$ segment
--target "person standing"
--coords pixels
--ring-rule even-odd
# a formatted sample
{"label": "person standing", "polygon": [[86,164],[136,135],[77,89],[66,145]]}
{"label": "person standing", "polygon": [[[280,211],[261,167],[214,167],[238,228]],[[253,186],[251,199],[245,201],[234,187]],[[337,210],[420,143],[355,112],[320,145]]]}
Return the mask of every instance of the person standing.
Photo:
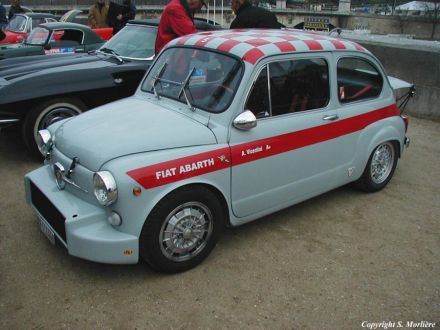
{"label": "person standing", "polygon": [[195,12],[201,9],[205,4],[204,0],[172,0],[165,8],[162,14],[159,25],[155,46],[155,54],[158,54],[165,45],[170,41],[178,37],[197,32],[196,28],[193,21]]}
{"label": "person standing", "polygon": [[3,30],[7,26],[8,22],[6,15],[6,10],[0,1],[0,41],[4,39],[6,36]]}
{"label": "person standing", "polygon": [[12,0],[11,3],[10,9],[9,11],[8,18],[10,21],[12,17],[16,14],[21,13],[25,13],[25,10],[21,7],[20,2],[19,0]]}
{"label": "person standing", "polygon": [[116,19],[113,26],[113,35],[114,35],[120,31],[126,25],[128,21],[134,19],[136,15],[136,7],[133,0],[123,0],[123,5],[122,7],[124,8],[123,12],[117,14]]}
{"label": "person standing", "polygon": [[101,28],[108,27],[107,21],[108,11],[108,7],[105,3],[105,0],[96,0],[94,6],[90,7],[88,17],[89,25],[93,28]]}
{"label": "person standing", "polygon": [[6,10],[2,3],[0,1],[0,30],[4,29],[7,25],[8,24],[8,20],[6,16]]}
{"label": "person standing", "polygon": [[252,6],[249,0],[231,0],[231,8],[237,17],[231,22],[230,29],[249,28],[261,28],[278,29],[284,26],[280,23],[279,23],[275,15],[271,12],[263,8],[259,7]]}

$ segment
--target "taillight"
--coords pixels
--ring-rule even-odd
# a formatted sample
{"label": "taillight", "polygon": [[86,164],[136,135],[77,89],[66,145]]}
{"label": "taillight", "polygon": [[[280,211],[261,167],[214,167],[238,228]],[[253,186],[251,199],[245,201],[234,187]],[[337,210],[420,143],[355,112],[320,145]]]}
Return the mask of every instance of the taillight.
{"label": "taillight", "polygon": [[409,121],[409,117],[405,115],[401,115],[402,120],[403,119],[405,126],[405,132],[407,132]]}

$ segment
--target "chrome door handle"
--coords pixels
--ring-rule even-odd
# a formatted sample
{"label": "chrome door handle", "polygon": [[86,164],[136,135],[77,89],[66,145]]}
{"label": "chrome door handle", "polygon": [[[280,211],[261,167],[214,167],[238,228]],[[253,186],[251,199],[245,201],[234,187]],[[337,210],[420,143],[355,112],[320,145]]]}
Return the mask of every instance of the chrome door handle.
{"label": "chrome door handle", "polygon": [[334,114],[330,115],[326,115],[321,119],[328,121],[333,121],[339,119],[339,116],[337,114]]}

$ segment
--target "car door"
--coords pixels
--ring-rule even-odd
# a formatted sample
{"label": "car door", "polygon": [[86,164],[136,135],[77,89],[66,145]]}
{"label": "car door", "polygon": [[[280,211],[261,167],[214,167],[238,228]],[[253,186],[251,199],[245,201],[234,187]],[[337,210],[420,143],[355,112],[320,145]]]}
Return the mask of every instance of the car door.
{"label": "car door", "polygon": [[[335,57],[337,86],[337,97],[339,122],[341,123],[341,128],[346,134],[340,138],[340,144],[344,151],[340,156],[345,168],[349,170],[350,176],[356,177],[361,175],[364,169],[358,163],[356,159],[368,157],[369,153],[365,144],[372,140],[370,133],[377,132],[378,128],[372,130],[373,124],[377,125],[379,121],[395,113],[394,100],[391,91],[384,90],[384,79],[383,74],[378,65],[370,58],[366,55],[360,54],[341,54]],[[347,181],[349,181],[348,176],[344,173],[340,173],[341,177],[345,175]]]}
{"label": "car door", "polygon": [[333,173],[340,165],[338,142],[333,136],[332,124],[339,119],[330,99],[331,94],[329,81],[331,54],[322,53],[305,57],[298,56],[280,57],[262,64],[258,70],[258,75],[253,82],[246,102],[243,108],[251,110],[257,118],[257,126],[248,130],[231,129],[230,142],[232,153],[231,186],[232,210],[237,217],[244,217],[289,205],[326,191],[334,186]]}

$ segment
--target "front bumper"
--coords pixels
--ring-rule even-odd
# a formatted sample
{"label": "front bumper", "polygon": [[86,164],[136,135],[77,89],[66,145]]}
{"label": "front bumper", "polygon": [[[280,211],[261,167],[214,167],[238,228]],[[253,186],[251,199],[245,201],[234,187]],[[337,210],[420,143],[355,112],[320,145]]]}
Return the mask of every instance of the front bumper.
{"label": "front bumper", "polygon": [[59,190],[55,182],[50,165],[46,165],[27,174],[25,178],[26,201],[34,210],[40,219],[53,230],[57,239],[65,245],[69,254],[84,259],[97,262],[117,264],[128,264],[137,263],[139,258],[138,237],[118,231],[107,222],[108,210],[84,201],[65,190]]}

